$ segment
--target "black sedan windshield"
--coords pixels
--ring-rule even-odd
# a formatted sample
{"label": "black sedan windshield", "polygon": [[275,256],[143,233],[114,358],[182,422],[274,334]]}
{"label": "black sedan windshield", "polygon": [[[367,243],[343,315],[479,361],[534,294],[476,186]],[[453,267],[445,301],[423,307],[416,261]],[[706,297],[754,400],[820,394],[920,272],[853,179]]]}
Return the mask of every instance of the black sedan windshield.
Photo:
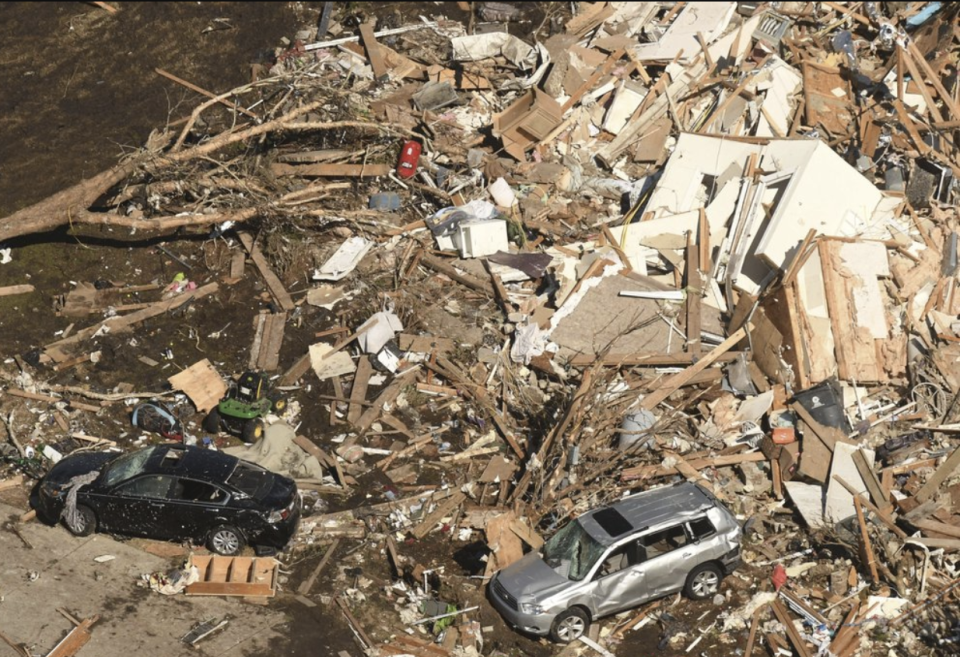
{"label": "black sedan windshield", "polygon": [[142,472],[146,463],[155,452],[158,447],[152,447],[125,454],[108,465],[103,475],[103,482],[105,486],[109,487],[126,480]]}

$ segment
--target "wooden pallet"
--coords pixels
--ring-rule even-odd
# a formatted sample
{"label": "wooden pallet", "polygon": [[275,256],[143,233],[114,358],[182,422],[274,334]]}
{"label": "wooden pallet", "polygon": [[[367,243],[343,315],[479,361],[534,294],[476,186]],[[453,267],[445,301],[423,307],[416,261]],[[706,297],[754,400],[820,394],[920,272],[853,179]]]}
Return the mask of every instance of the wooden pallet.
{"label": "wooden pallet", "polygon": [[214,555],[191,555],[190,564],[197,567],[200,573],[200,581],[187,586],[184,592],[188,595],[207,595],[261,597],[274,597],[276,592],[279,563],[274,558],[240,557],[229,557]]}

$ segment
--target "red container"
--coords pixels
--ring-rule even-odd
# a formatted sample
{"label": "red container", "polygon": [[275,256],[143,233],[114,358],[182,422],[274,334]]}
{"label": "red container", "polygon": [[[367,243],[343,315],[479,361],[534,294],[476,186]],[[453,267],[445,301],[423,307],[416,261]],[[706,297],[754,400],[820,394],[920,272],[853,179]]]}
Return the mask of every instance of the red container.
{"label": "red container", "polygon": [[403,144],[397,168],[398,175],[403,178],[409,178],[415,175],[422,148],[418,142],[410,140]]}

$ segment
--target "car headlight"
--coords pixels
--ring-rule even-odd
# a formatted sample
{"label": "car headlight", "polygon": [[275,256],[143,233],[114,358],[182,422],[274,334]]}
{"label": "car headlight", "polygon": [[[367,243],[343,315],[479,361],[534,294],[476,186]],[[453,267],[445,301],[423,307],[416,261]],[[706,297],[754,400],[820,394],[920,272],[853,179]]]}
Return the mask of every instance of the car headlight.
{"label": "car headlight", "polygon": [[520,609],[522,613],[534,615],[540,615],[544,613],[544,609],[541,605],[533,603],[520,603]]}
{"label": "car headlight", "polygon": [[60,496],[61,492],[61,488],[59,484],[49,481],[43,481],[40,488],[42,492],[51,497],[56,498]]}

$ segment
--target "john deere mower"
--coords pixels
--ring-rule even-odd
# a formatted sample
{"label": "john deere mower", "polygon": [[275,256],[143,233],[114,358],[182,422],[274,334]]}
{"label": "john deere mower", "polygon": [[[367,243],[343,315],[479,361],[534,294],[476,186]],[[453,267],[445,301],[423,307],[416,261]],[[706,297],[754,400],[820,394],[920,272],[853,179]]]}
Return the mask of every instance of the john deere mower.
{"label": "john deere mower", "polygon": [[262,373],[248,371],[241,376],[237,382],[231,385],[225,397],[208,413],[203,422],[204,431],[216,433],[221,430],[240,436],[245,443],[254,443],[262,437],[264,429],[264,418],[269,412],[282,413],[286,407],[286,400],[279,393],[270,391],[268,378]]}

